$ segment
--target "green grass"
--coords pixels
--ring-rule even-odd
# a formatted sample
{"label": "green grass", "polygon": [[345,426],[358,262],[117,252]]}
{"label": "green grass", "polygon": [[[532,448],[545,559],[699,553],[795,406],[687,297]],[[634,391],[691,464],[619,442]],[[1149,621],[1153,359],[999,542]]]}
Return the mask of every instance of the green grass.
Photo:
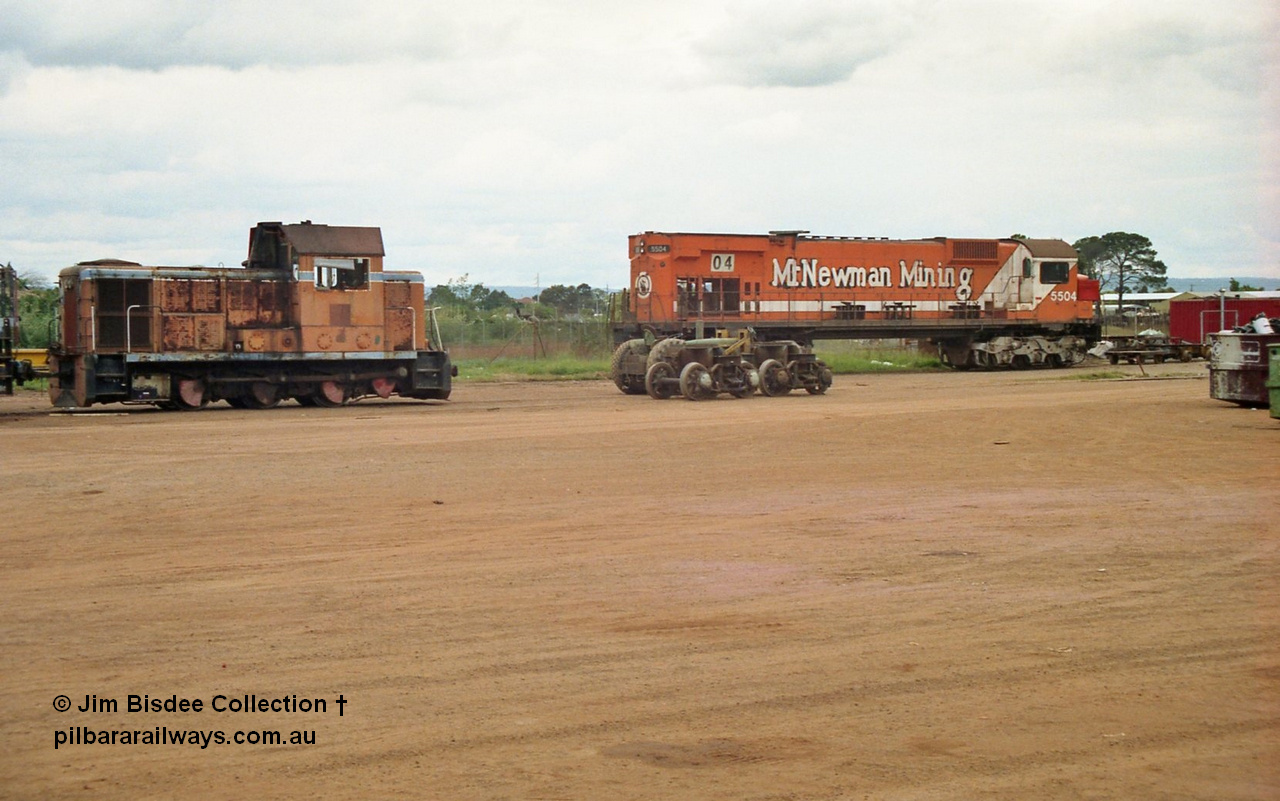
{"label": "green grass", "polygon": [[1125,372],[1114,370],[1101,369],[1084,372],[1074,372],[1064,375],[1054,377],[1060,380],[1112,380],[1119,379],[1139,381],[1146,380],[1192,379],[1207,378],[1207,373],[1199,373],[1193,370],[1189,370],[1185,372],[1166,372],[1154,375],[1137,372]]}
{"label": "green grass", "polygon": [[48,393],[49,385],[48,379],[42,378],[36,378],[25,382],[21,386],[15,385],[15,393],[21,391],[37,392],[42,393]]}
{"label": "green grass", "polygon": [[1125,372],[1114,370],[1095,370],[1087,372],[1076,372],[1055,377],[1061,380],[1080,380],[1084,381],[1121,379],[1137,377]]}
{"label": "green grass", "polygon": [[605,379],[609,377],[609,357],[583,358],[568,356],[557,356],[544,359],[534,359],[518,357],[502,357],[492,361],[488,359],[461,359],[456,361],[459,373],[457,380],[461,382],[484,382],[530,380],[552,381],[557,380],[582,380]]}
{"label": "green grass", "polygon": [[937,371],[946,370],[936,354],[918,352],[912,349],[840,348],[831,349],[819,347],[814,349],[818,355],[836,374],[923,371]]}

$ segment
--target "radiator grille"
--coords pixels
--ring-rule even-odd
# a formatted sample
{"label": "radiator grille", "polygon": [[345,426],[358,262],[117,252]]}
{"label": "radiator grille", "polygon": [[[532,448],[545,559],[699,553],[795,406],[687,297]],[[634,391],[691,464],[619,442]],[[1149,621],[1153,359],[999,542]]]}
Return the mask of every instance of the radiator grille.
{"label": "radiator grille", "polygon": [[952,259],[956,261],[997,261],[997,242],[993,240],[952,240]]}

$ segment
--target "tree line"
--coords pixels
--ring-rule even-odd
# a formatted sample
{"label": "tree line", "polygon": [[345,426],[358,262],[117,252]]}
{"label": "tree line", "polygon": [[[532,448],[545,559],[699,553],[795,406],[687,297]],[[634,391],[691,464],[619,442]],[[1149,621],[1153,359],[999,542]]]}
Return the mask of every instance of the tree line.
{"label": "tree line", "polygon": [[[1087,276],[1099,280],[1102,292],[1118,294],[1117,306],[1123,305],[1124,295],[1139,292],[1175,292],[1168,284],[1167,265],[1160,259],[1151,240],[1141,234],[1117,231],[1097,236],[1088,236],[1073,242],[1072,247],[1078,252],[1078,265],[1081,272]],[[1228,291],[1262,291],[1262,287],[1254,287],[1231,278]]]}
{"label": "tree line", "polygon": [[[56,318],[58,302],[58,290],[42,276],[28,272],[18,272],[17,277],[17,287],[16,310],[20,322],[17,348],[48,348],[52,337],[53,322]],[[6,264],[5,268],[12,269],[12,264]]]}
{"label": "tree line", "polygon": [[575,286],[556,284],[542,290],[530,303],[512,297],[505,291],[491,289],[478,282],[470,282],[467,274],[432,288],[427,298],[428,306],[437,308],[446,314],[472,319],[506,313],[524,316],[532,315],[545,319],[574,319],[593,318],[608,310],[608,292],[582,283]]}

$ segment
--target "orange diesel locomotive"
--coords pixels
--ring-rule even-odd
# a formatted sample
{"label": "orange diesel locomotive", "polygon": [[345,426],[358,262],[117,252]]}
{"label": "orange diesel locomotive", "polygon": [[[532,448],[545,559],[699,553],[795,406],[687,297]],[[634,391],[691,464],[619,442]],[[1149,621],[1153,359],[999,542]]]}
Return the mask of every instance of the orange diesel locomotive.
{"label": "orange diesel locomotive", "polygon": [[808,346],[816,339],[857,338],[909,338],[934,340],[944,361],[956,367],[1059,366],[1079,362],[1100,331],[1092,306],[1099,297],[1098,283],[1079,274],[1076,253],[1065,241],[1050,239],[971,239],[937,238],[913,240],[805,236],[806,231],[773,231],[766,235],[708,234],[647,232],[630,237],[631,283],[613,330],[618,342],[647,333],[699,338],[707,328],[732,334],[751,328],[758,340],[793,340]]}
{"label": "orange diesel locomotive", "polygon": [[96,403],[137,402],[195,410],[217,399],[248,408],[269,408],[290,397],[306,405],[335,406],[364,395],[447,399],[454,371],[447,353],[433,344],[424,307],[424,282],[420,273],[383,270],[384,248],[379,228],[261,222],[249,232],[249,255],[242,268],[150,267],[114,259],[82,263],[61,271],[59,334],[50,351],[50,399],[59,407],[85,407]]}

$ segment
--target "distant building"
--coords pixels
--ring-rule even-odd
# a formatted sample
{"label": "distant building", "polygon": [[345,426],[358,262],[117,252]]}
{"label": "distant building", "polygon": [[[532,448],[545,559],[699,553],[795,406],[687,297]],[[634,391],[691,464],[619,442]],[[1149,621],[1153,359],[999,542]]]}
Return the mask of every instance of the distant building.
{"label": "distant building", "polygon": [[1166,292],[1157,292],[1153,293],[1124,293],[1124,306],[1121,310],[1116,308],[1120,298],[1117,293],[1105,293],[1101,295],[1104,313],[1109,314],[1119,313],[1130,316],[1144,311],[1155,314],[1167,314],[1169,310],[1169,302],[1176,297],[1181,297],[1190,293]]}

